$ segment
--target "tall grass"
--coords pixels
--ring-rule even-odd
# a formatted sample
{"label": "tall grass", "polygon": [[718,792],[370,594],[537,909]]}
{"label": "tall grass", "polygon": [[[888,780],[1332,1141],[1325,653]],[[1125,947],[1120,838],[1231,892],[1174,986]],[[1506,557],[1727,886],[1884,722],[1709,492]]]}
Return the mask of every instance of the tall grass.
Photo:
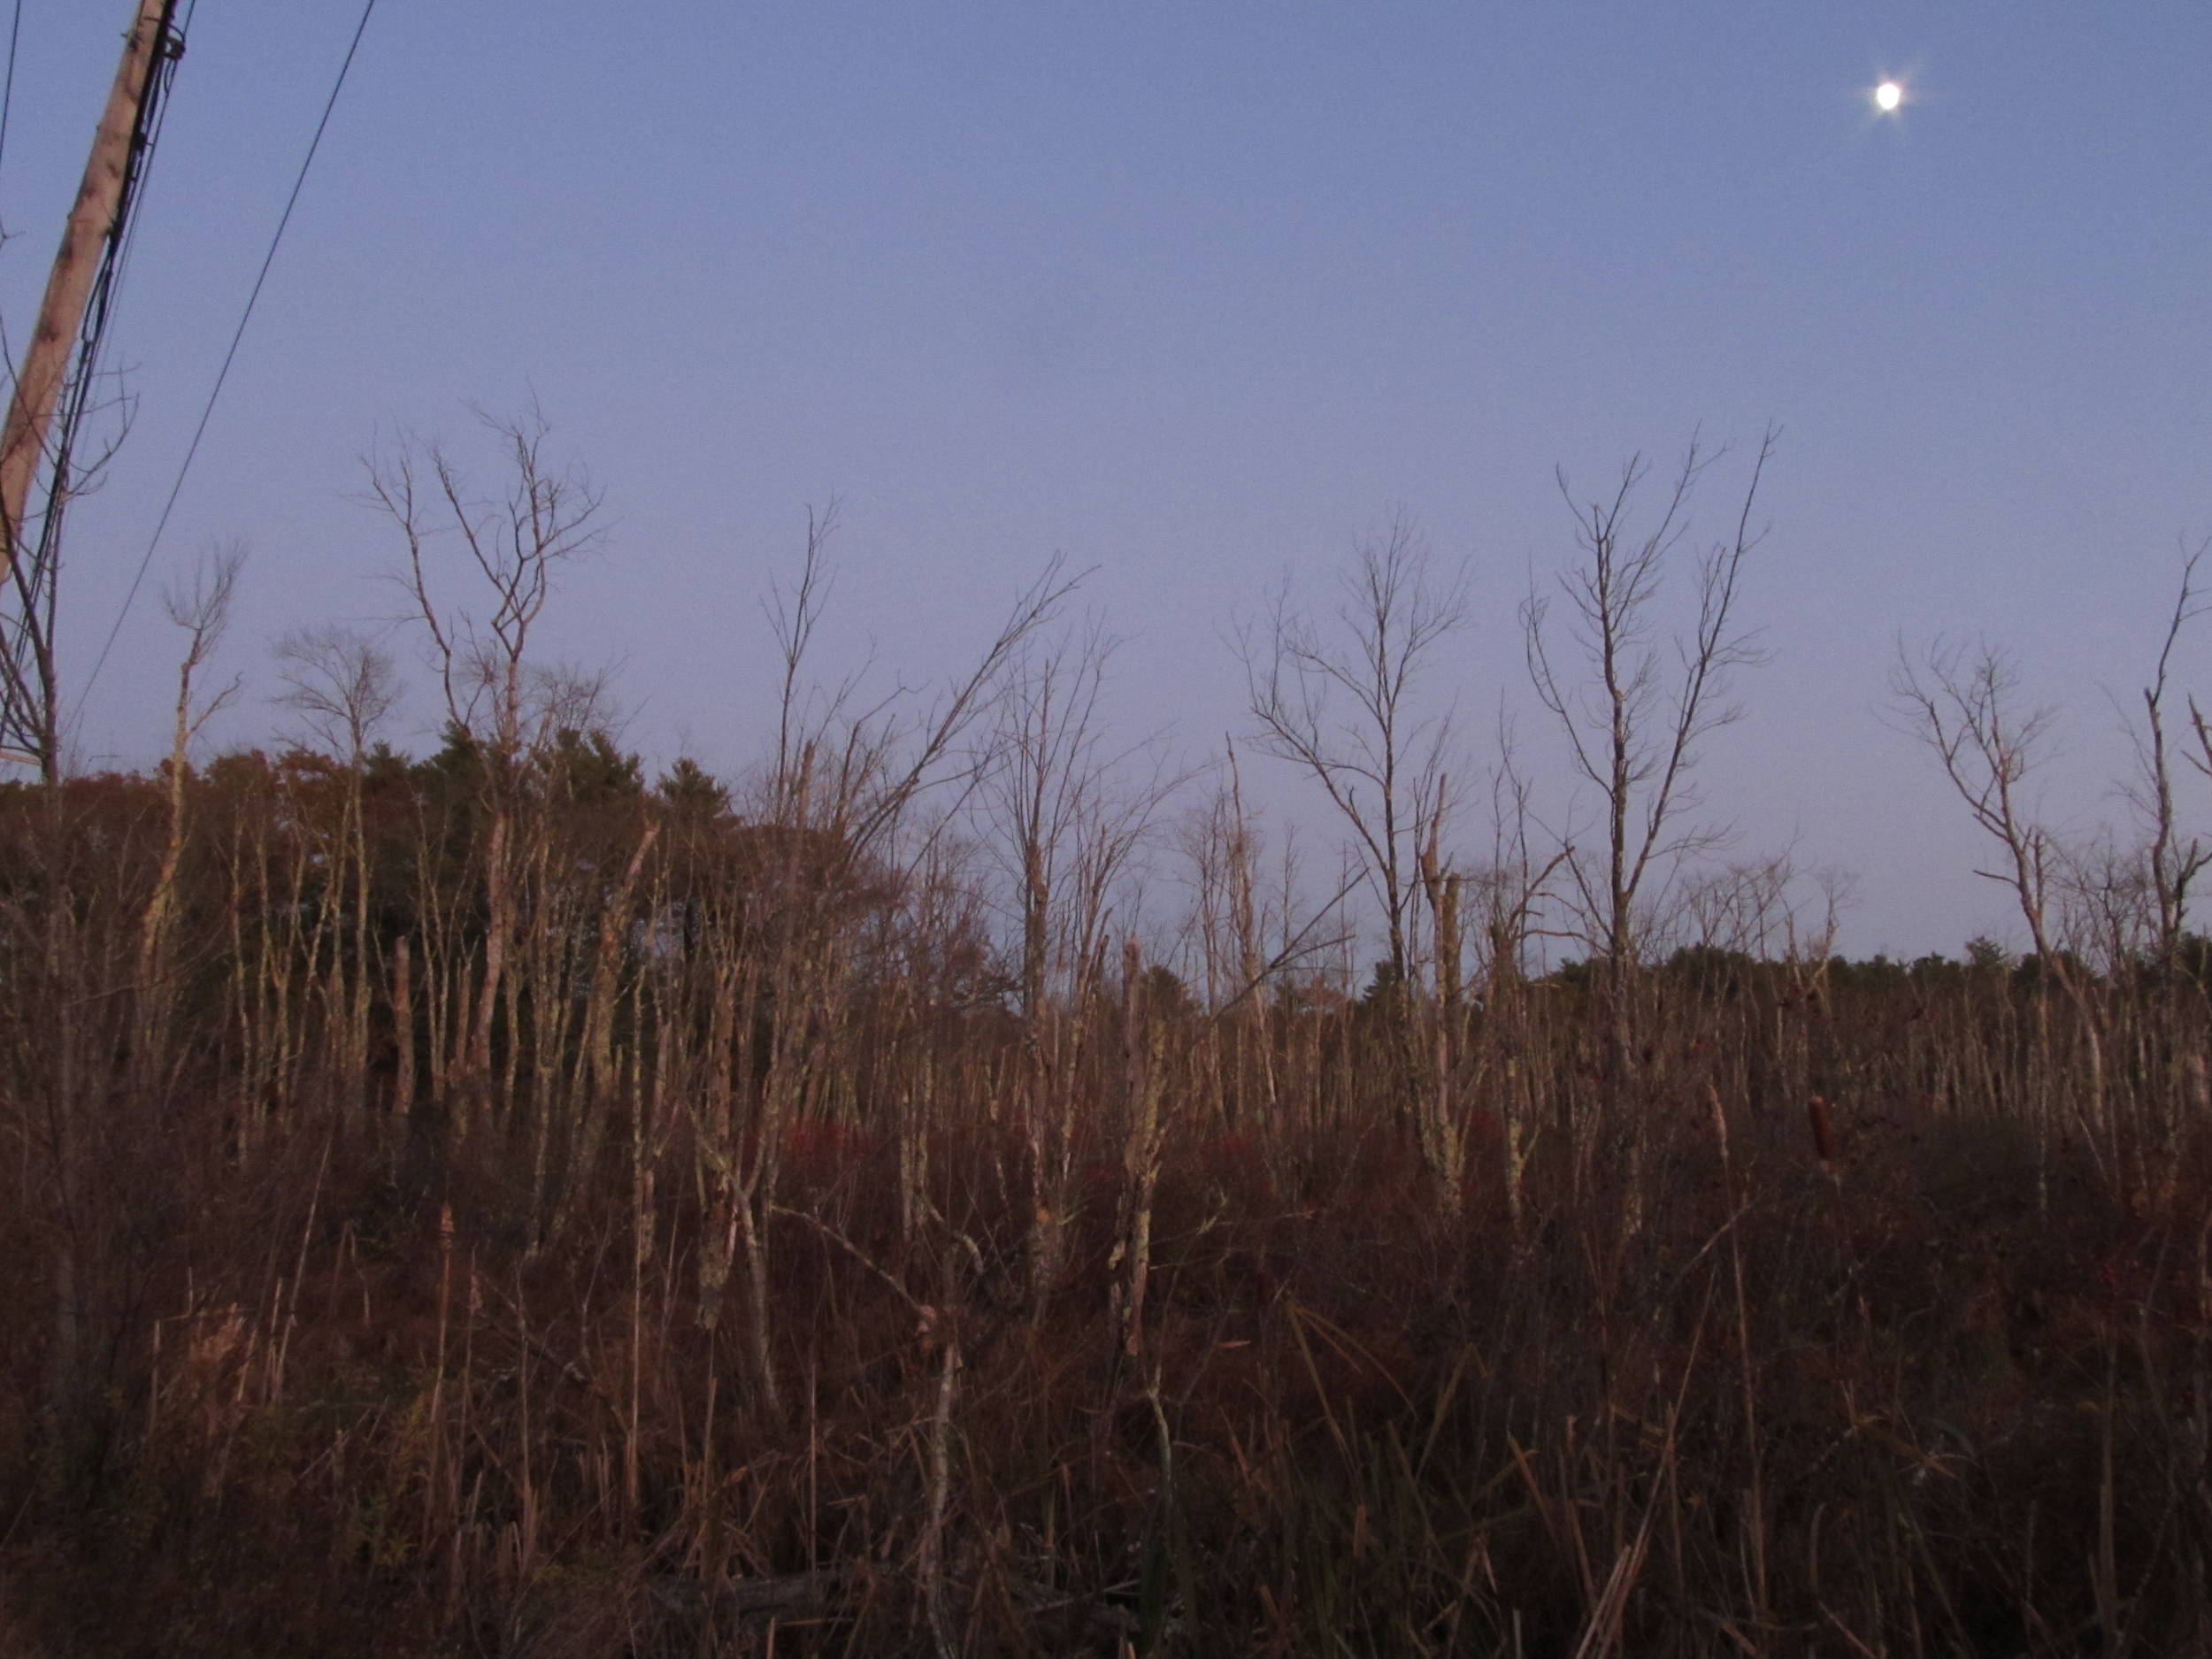
{"label": "tall grass", "polygon": [[1709,957],[1641,975],[1624,1011],[1578,975],[1486,977],[1486,996],[1269,972],[1243,853],[1217,872],[1210,975],[1191,990],[1141,940],[1093,944],[1026,1019],[1017,1014],[956,848],[861,851],[833,787],[757,821],[575,763],[488,781],[465,747],[422,766],[235,756],[165,780],[112,776],[0,799],[0,1113],[14,1177],[0,1219],[16,1289],[0,1308],[0,1645],[35,1654],[2188,1654],[2212,1651],[2212,1371],[2205,993],[2185,974],[2108,973],[2082,1006],[2028,973]]}

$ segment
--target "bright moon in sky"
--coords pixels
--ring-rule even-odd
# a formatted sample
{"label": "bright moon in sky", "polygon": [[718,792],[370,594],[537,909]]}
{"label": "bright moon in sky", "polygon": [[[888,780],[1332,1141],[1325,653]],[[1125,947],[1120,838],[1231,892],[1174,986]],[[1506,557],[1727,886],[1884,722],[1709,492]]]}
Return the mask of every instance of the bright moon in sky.
{"label": "bright moon in sky", "polygon": [[1901,103],[1903,96],[1902,86],[1893,81],[1885,81],[1877,87],[1874,93],[1874,100],[1878,109],[1885,113],[1896,111]]}

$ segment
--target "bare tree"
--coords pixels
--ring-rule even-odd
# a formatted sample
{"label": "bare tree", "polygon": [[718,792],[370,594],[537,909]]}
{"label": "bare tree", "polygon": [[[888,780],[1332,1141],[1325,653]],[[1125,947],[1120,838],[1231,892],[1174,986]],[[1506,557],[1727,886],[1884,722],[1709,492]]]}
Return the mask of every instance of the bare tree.
{"label": "bare tree", "polygon": [[1233,741],[1225,743],[1225,780],[1185,816],[1176,841],[1193,890],[1188,927],[1195,944],[1203,1003],[1210,1010],[1227,1014],[1228,1055],[1217,1043],[1211,1051],[1217,1065],[1225,1064],[1227,1074],[1217,1087],[1227,1124],[1234,1125],[1252,1093],[1271,1108],[1275,1097],[1275,1074],[1262,982],[1267,975],[1261,935],[1268,918],[1256,880],[1263,842],[1244,804]]}
{"label": "bare tree", "polygon": [[1686,944],[1697,949],[1767,958],[1796,936],[1796,908],[1791,891],[1801,875],[1789,852],[1746,860],[1732,860],[1719,868],[1702,871],[1682,884],[1681,917],[1686,926]]}
{"label": "bare tree", "polygon": [[[485,746],[495,772],[510,772],[533,744],[545,741],[559,726],[588,723],[601,694],[596,679],[541,664],[532,655],[531,640],[554,590],[558,571],[603,545],[603,495],[580,471],[554,466],[544,453],[549,428],[534,414],[526,419],[479,418],[504,455],[508,479],[497,495],[480,496],[450,452],[439,443],[408,442],[395,455],[370,462],[370,495],[403,533],[406,562],[397,579],[408,598],[411,618],[423,626],[450,722]],[[460,544],[486,605],[449,601],[434,568],[433,543],[447,538]]]}
{"label": "bare tree", "polygon": [[1046,1007],[1055,965],[1079,968],[1096,960],[1104,941],[1110,893],[1160,804],[1180,780],[1168,776],[1148,741],[1118,748],[1110,745],[1099,710],[1107,670],[1119,641],[1094,621],[1081,631],[1018,657],[998,707],[991,746],[994,759],[979,792],[985,840],[997,850],[1012,881],[1020,933],[1019,994],[1024,1018],[1035,1020]]}
{"label": "bare tree", "polygon": [[[776,757],[766,784],[766,813],[787,858],[782,885],[791,902],[764,906],[723,944],[730,957],[723,997],[735,1031],[770,1030],[747,1100],[725,1087],[691,1102],[710,1220],[699,1262],[702,1324],[712,1324],[741,1247],[753,1311],[748,1360],[763,1398],[779,1398],[769,1307],[772,1217],[780,1213],[780,1142],[826,1064],[822,1049],[854,990],[848,940],[841,934],[834,898],[849,873],[873,866],[894,889],[893,859],[902,853],[925,864],[993,761],[992,745],[976,740],[1007,693],[1008,677],[1027,641],[1049,622],[1078,582],[1056,558],[1017,599],[978,662],[925,705],[903,686],[864,702],[864,668],[825,691],[808,684],[809,657],[833,580],[826,556],[835,516],[835,503],[810,514],[803,561],[793,584],[772,590],[765,606],[782,672]],[[901,1106],[902,1217],[935,1213],[920,1182],[926,1145],[918,1117]],[[944,809],[931,829],[913,839],[903,833],[924,795],[937,795]],[[800,859],[820,856],[832,867],[798,882]]]}
{"label": "bare tree", "polygon": [[[347,947],[329,951],[323,993],[334,1017],[336,1071],[342,1079],[348,1128],[365,1106],[368,1091],[368,1052],[375,976],[373,961],[377,938],[372,925],[372,870],[364,805],[365,769],[373,738],[398,703],[402,690],[392,656],[365,633],[332,623],[296,629],[279,639],[275,649],[285,688],[278,701],[296,710],[311,740],[344,762],[341,819],[328,866],[325,926],[343,929],[349,903],[351,926],[342,934]],[[394,1094],[403,1113],[411,1103],[412,1032],[403,1021],[401,1077]],[[396,947],[396,971],[403,985],[409,949],[403,939]],[[396,1012],[409,1001],[406,992],[395,990]]]}
{"label": "bare tree", "polygon": [[1571,848],[1557,848],[1540,864],[1531,840],[1532,787],[1520,764],[1515,732],[1502,708],[1497,728],[1497,759],[1490,770],[1491,850],[1487,862],[1474,872],[1476,913],[1481,934],[1485,1000],[1495,1010],[1525,977],[1530,942],[1545,931],[1538,926],[1541,912],[1552,902],[1552,879],[1571,856]]}
{"label": "bare tree", "polygon": [[2208,540],[2185,557],[2149,685],[2142,687],[2143,718],[2141,726],[2129,726],[2138,771],[2126,793],[2147,833],[2144,872],[2154,912],[2154,949],[2160,963],[2171,962],[2186,929],[2188,902],[2193,884],[2212,859],[2212,851],[2198,837],[2184,837],[2177,828],[2170,755],[2165,715],[2173,657],[2185,628],[2208,608],[2196,584],[2196,571],[2212,545]]}
{"label": "bare tree", "polygon": [[212,549],[200,561],[188,585],[173,585],[164,595],[165,609],[171,621],[186,634],[186,649],[179,666],[179,688],[173,740],[173,762],[185,754],[204,723],[235,696],[241,683],[234,679],[211,697],[196,702],[192,683],[207,664],[227,630],[237,584],[248,556],[242,543],[230,542]]}
{"label": "bare tree", "polygon": [[[1606,825],[1601,859],[1577,852],[1567,861],[1595,948],[1617,978],[1638,960],[1638,905],[1652,871],[1716,845],[1719,833],[1686,820],[1701,802],[1691,778],[1704,739],[1742,714],[1726,695],[1731,672],[1765,659],[1734,617],[1744,561],[1763,538],[1751,523],[1763,473],[1780,435],[1770,428],[1758,446],[1732,533],[1700,557],[1694,576],[1695,621],[1687,634],[1663,639],[1658,611],[1668,572],[1691,533],[1693,497],[1703,474],[1725,451],[1708,452],[1693,438],[1655,516],[1640,523],[1640,494],[1651,470],[1643,456],[1631,457],[1609,495],[1580,505],[1563,470],[1558,485],[1576,517],[1579,557],[1558,580],[1571,614],[1562,629],[1552,622],[1550,596],[1532,590],[1521,611],[1528,666],[1538,696],[1568,738],[1576,769],[1600,792]],[[1575,678],[1561,660],[1563,652],[1578,660],[1583,677]]]}
{"label": "bare tree", "polygon": [[2018,670],[2006,655],[1990,644],[1937,641],[1915,662],[1901,641],[1891,679],[1892,699],[1909,731],[1929,746],[1978,826],[1997,841],[2003,854],[2004,868],[1975,872],[2010,889],[2038,956],[2048,958],[2055,949],[2050,924],[2052,887],[2058,864],[2056,840],[2032,814],[2023,798],[2024,780],[2046,753],[2056,710],[2048,705],[2022,709]]}
{"label": "bare tree", "polygon": [[[803,552],[798,574],[787,589],[780,580],[773,580],[762,605],[776,642],[781,669],[772,791],[778,820],[789,815],[803,772],[808,742],[816,734],[807,730],[805,689],[800,680],[825,606],[834,584],[834,574],[827,561],[827,548],[837,526],[841,504],[833,492],[821,510],[809,505]],[[828,697],[831,710],[841,708],[850,695],[851,681]]]}
{"label": "bare tree", "polygon": [[177,1002],[168,980],[174,937],[177,880],[185,846],[190,748],[207,721],[235,695],[240,683],[234,680],[208,698],[196,695],[196,684],[227,630],[236,585],[246,558],[243,545],[234,542],[215,549],[202,559],[188,586],[173,586],[164,596],[167,615],[187,637],[179,668],[170,756],[166,765],[167,829],[152,889],[141,919],[137,956],[136,987],[140,1013],[134,1056],[141,1086],[150,1086],[164,1057],[171,1012]]}
{"label": "bare tree", "polygon": [[1053,618],[1089,572],[1070,572],[1064,558],[1053,557],[1034,582],[1017,595],[1001,627],[967,673],[949,682],[926,705],[903,684],[867,703],[862,694],[869,664],[827,688],[807,684],[806,668],[825,608],[835,585],[827,548],[837,525],[839,503],[833,495],[822,510],[810,509],[800,572],[789,586],[772,586],[764,605],[780,665],[777,750],[771,783],[772,810],[779,821],[834,831],[856,856],[876,851],[921,795],[949,788],[963,800],[989,768],[992,747],[970,741],[1008,690],[1010,672],[1025,644]]}
{"label": "bare tree", "polygon": [[1291,762],[1315,780],[1353,833],[1369,887],[1386,923],[1390,974],[1402,983],[1412,976],[1411,943],[1421,849],[1432,844],[1448,809],[1448,764],[1452,750],[1451,715],[1424,711],[1418,693],[1435,651],[1467,622],[1469,603],[1464,568],[1440,573],[1418,530],[1400,512],[1378,534],[1362,539],[1340,580],[1341,599],[1329,624],[1290,607],[1287,588],[1279,592],[1262,627],[1241,632],[1235,644],[1247,673],[1248,703],[1262,752]]}
{"label": "bare tree", "polygon": [[[489,496],[478,495],[458,464],[442,445],[409,442],[395,455],[370,464],[370,495],[402,532],[406,561],[397,578],[426,635],[452,732],[472,742],[483,760],[482,786],[485,926],[480,973],[462,1056],[465,1079],[478,1094],[488,1088],[492,1073],[493,1031],[518,922],[516,822],[528,758],[565,726],[581,730],[599,719],[603,692],[596,678],[538,663],[531,643],[562,568],[600,547],[603,497],[580,472],[555,466],[544,455],[548,426],[534,414],[526,419],[480,419],[505,455],[504,488]],[[433,544],[446,538],[460,544],[482,598],[473,606],[449,601],[434,569]],[[456,1133],[466,1133],[465,1115],[453,1120]],[[467,1110],[465,1090],[456,1110]]]}
{"label": "bare tree", "polygon": [[285,689],[277,701],[298,713],[309,735],[327,752],[357,767],[365,759],[374,734],[397,706],[403,691],[393,657],[368,635],[341,625],[319,625],[294,629],[280,638],[274,649]]}
{"label": "bare tree", "polygon": [[2063,949],[2073,949],[2114,972],[2124,972],[2132,964],[2169,960],[2160,938],[2162,902],[2153,873],[2155,867],[2152,848],[2124,842],[2107,829],[2082,843],[2062,848],[2056,888],[2055,934]]}
{"label": "bare tree", "polygon": [[[67,388],[64,419],[31,467],[47,472],[47,491],[41,511],[12,524],[0,512],[0,554],[5,554],[6,572],[0,582],[0,759],[34,766],[46,786],[58,782],[62,773],[63,711],[58,655],[58,597],[67,507],[77,499],[94,492],[127,435],[134,411],[134,400],[122,390],[103,399],[93,396],[98,375],[87,376],[82,364]],[[95,414],[112,415],[115,427],[105,437],[87,442],[86,417]],[[0,340],[0,364],[12,377],[14,368]],[[94,665],[95,677],[108,654],[104,647]]]}
{"label": "bare tree", "polygon": [[1901,640],[1891,680],[1892,699],[1907,729],[1928,746],[1978,826],[2002,849],[2002,868],[1975,872],[2008,887],[2028,929],[2043,984],[2055,979],[2077,1014],[2088,1054],[2091,1089],[2083,1114],[2092,1125],[2101,1125],[2104,1106],[2103,1056],[2099,1012],[2084,970],[2071,954],[2061,949],[2052,926],[2054,887],[2064,872],[2066,856],[2050,830],[2037,821],[2024,797],[2025,780],[2047,751],[2055,710],[2047,706],[2021,709],[2019,675],[2010,659],[1990,644],[1934,641],[1914,661]]}
{"label": "bare tree", "polygon": [[1058,1278],[1073,1169],[1075,1121],[1080,1097],[1053,990],[1064,987],[1066,1006],[1080,1009],[1091,1001],[1103,971],[1115,895],[1156,812],[1183,780],[1169,773],[1151,741],[1118,748],[1110,744],[1099,710],[1107,670],[1118,641],[1095,623],[1018,656],[996,710],[991,764],[978,793],[981,833],[1010,879],[1019,929],[1019,997],[1030,1048],[1030,1087],[1025,1115],[1034,1222],[1030,1253],[1033,1298],[1040,1313]]}

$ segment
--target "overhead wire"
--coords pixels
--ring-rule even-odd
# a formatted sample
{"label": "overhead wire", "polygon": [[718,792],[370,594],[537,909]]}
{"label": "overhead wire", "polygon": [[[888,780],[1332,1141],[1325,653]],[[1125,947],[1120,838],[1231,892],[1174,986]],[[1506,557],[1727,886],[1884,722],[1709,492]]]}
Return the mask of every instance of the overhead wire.
{"label": "overhead wire", "polygon": [[[183,34],[177,21],[178,0],[164,0],[157,17],[147,78],[133,117],[111,219],[82,315],[78,320],[75,360],[55,414],[47,488],[37,534],[26,559],[9,561],[19,611],[0,624],[6,636],[0,647],[8,678],[0,693],[0,737],[38,749],[45,741],[51,709],[41,716],[36,709],[50,705],[57,567],[67,505],[79,484],[74,461],[77,441],[99,372],[98,364],[135,236],[140,203],[167,110],[167,98],[183,49]],[[48,689],[32,694],[27,684],[26,661],[35,659]]]}
{"label": "overhead wire", "polygon": [[21,17],[22,0],[13,0],[4,79],[0,79],[0,160],[4,160],[9,118],[12,108],[12,90]]}
{"label": "overhead wire", "polygon": [[307,178],[349,75],[378,0],[365,0],[361,14],[247,299],[175,478],[127,594],[78,699],[80,706],[93,689],[130,613],[180,495],[303,191]]}
{"label": "overhead wire", "polygon": [[[0,81],[0,162],[4,160],[5,143],[12,109],[12,91],[19,36],[22,0],[13,0],[4,81]],[[13,364],[12,349],[7,342],[4,328],[0,328],[0,363]],[[0,242],[6,238],[4,221],[0,221]]]}

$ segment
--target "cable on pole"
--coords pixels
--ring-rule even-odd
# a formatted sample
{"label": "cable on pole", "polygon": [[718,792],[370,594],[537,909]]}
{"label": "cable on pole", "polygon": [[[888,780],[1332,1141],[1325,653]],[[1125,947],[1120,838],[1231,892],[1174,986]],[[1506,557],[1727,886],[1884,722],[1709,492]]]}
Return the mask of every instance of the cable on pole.
{"label": "cable on pole", "polygon": [[93,689],[133,607],[186,481],[303,191],[303,187],[378,0],[365,0],[358,21],[250,293],[174,480],[119,612],[79,695],[80,707]]}
{"label": "cable on pole", "polygon": [[5,63],[4,80],[0,81],[0,159],[4,159],[9,118],[12,108],[12,88],[19,35],[22,0],[13,0]]}
{"label": "cable on pole", "polygon": [[134,111],[112,211],[101,243],[100,259],[78,324],[75,361],[54,414],[46,494],[39,518],[39,532],[27,559],[9,561],[20,612],[0,620],[0,665],[5,679],[0,698],[0,735],[47,753],[47,736],[58,724],[53,664],[58,558],[66,506],[73,490],[74,451],[135,229],[135,211],[165,114],[166,98],[185,46],[175,20],[179,0],[165,0],[159,11],[144,86]]}

